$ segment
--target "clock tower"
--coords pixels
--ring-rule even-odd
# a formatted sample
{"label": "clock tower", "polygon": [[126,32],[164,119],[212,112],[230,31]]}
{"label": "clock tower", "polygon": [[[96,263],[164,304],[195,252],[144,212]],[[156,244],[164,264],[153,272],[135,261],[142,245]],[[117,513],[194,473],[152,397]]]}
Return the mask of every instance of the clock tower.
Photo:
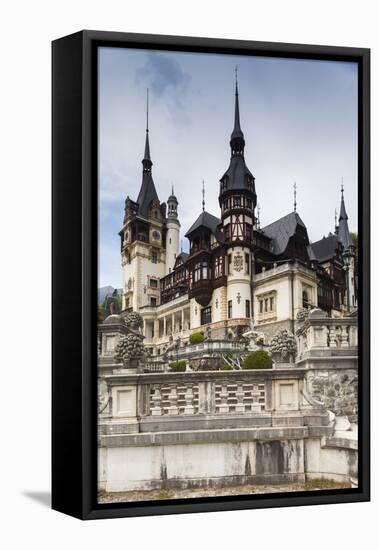
{"label": "clock tower", "polygon": [[147,120],[144,157],[142,161],[142,184],[136,202],[127,197],[125,204],[123,226],[119,234],[121,238],[121,260],[123,271],[123,309],[132,309],[136,311],[145,306],[159,306],[159,279],[165,275],[166,253],[165,249],[166,237],[165,233],[166,209],[165,203],[160,204],[152,176],[152,163],[150,153],[148,118],[148,109],[147,111]]}

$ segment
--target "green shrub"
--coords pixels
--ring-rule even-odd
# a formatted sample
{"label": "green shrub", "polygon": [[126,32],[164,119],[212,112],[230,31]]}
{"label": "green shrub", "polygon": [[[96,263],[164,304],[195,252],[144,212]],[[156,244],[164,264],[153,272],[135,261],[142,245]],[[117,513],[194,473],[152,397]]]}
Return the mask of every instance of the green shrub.
{"label": "green shrub", "polygon": [[224,364],[220,367],[220,370],[234,370],[232,366],[226,363]]}
{"label": "green shrub", "polygon": [[201,343],[205,340],[205,337],[203,332],[195,332],[190,335],[189,340],[190,344],[193,345]]}
{"label": "green shrub", "polygon": [[186,370],[186,361],[184,360],[179,361],[173,362],[169,364],[170,370],[174,372],[185,372]]}
{"label": "green shrub", "polygon": [[246,357],[243,362],[243,369],[272,369],[272,361],[270,357],[266,351],[262,350],[258,350],[249,353]]}

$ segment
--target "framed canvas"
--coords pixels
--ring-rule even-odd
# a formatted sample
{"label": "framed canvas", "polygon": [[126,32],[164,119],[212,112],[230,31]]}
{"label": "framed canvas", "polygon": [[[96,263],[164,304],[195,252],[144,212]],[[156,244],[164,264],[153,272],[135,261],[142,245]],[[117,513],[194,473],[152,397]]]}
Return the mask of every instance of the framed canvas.
{"label": "framed canvas", "polygon": [[369,322],[370,308],[369,249],[370,107],[369,103],[370,53],[368,49],[85,31],[53,41],[53,308],[52,493],[54,509],[83,519],[365,501],[369,500],[370,458]]}

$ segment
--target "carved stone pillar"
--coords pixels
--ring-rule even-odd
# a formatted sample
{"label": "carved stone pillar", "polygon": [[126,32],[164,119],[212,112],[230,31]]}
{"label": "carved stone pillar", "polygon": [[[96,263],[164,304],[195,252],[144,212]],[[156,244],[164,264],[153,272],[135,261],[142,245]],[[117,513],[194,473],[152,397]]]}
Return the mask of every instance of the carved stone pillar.
{"label": "carved stone pillar", "polygon": [[178,415],[179,410],[178,409],[177,405],[178,399],[177,390],[176,386],[172,386],[171,389],[170,393],[168,397],[170,405],[169,404],[168,410],[168,414],[171,415]]}
{"label": "carved stone pillar", "polygon": [[162,414],[162,409],[161,405],[162,399],[161,391],[159,386],[155,386],[154,389],[154,393],[152,397],[152,400],[154,405],[151,409],[151,412],[152,416],[161,416]]}
{"label": "carved stone pillar", "polygon": [[336,334],[336,327],[334,326],[330,326],[329,331],[329,335],[330,347],[333,348],[337,347]]}
{"label": "carved stone pillar", "polygon": [[220,395],[219,393],[221,402],[220,404],[219,411],[221,413],[228,413],[229,411],[229,406],[227,402],[228,394],[227,385],[223,384],[221,388]]}
{"label": "carved stone pillar", "polygon": [[193,388],[190,384],[186,386],[185,401],[186,403],[184,409],[184,413],[187,414],[194,414],[194,408],[193,403],[194,399]]}
{"label": "carved stone pillar", "polygon": [[236,393],[237,402],[236,407],[236,412],[241,412],[241,413],[245,412],[245,406],[243,402],[244,395],[243,386],[242,384],[238,384],[237,390]]}
{"label": "carved stone pillar", "polygon": [[348,337],[347,326],[345,325],[344,324],[341,328],[341,347],[347,347],[349,346]]}

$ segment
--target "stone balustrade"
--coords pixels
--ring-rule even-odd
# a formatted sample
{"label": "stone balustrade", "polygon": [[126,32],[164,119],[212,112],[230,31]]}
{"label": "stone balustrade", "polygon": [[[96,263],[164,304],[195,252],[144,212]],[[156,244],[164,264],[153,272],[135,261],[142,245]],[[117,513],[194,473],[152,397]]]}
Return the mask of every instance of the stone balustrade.
{"label": "stone balustrade", "polygon": [[333,318],[326,317],[324,313],[319,310],[310,313],[309,317],[297,331],[298,349],[298,359],[302,359],[310,355],[314,351],[326,350],[339,352],[345,350],[347,351],[356,350],[358,345],[358,321],[357,317]]}
{"label": "stone balustrade", "polygon": [[327,421],[327,413],[319,403],[316,407],[307,399],[304,381],[304,369],[291,368],[281,369],[226,371],[209,371],[174,373],[170,372],[151,372],[142,374],[117,371],[104,377],[111,397],[109,406],[102,416],[104,433],[114,432],[115,427],[111,424],[117,419],[117,433],[146,432],[204,429],[213,429],[261,426],[299,426],[308,425],[311,417],[317,425],[324,425]]}

